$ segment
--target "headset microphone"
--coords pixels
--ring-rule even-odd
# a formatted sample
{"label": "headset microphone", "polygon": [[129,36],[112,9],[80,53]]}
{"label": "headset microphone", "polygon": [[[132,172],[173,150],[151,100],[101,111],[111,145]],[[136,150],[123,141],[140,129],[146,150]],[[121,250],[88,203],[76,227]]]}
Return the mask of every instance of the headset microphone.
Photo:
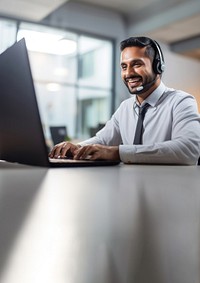
{"label": "headset microphone", "polygon": [[144,86],[140,86],[136,88],[137,93],[138,92],[142,90],[143,90]]}
{"label": "headset microphone", "polygon": [[145,84],[136,88],[135,94],[141,94],[147,90],[156,82],[157,78],[157,75],[153,80],[148,83]]}

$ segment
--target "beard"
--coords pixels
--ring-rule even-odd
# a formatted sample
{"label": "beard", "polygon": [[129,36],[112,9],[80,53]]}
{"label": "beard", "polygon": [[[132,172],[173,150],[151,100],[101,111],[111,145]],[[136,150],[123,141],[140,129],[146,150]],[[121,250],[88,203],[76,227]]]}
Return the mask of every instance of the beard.
{"label": "beard", "polygon": [[[126,86],[128,89],[130,94],[134,94],[139,95],[145,92],[150,89],[151,86],[155,83],[156,79],[157,76],[149,76],[144,79],[142,78],[144,77],[140,76],[136,75],[138,76],[130,76],[124,79],[123,81]],[[140,83],[136,85],[135,84],[136,82]]]}

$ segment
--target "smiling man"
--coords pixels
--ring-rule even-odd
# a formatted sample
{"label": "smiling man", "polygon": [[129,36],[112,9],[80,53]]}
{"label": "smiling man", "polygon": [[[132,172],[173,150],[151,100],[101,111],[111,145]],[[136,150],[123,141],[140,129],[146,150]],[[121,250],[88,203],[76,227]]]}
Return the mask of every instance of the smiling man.
{"label": "smiling man", "polygon": [[74,159],[99,159],[120,160],[125,163],[170,164],[196,165],[200,154],[200,118],[197,109],[197,105],[194,97],[189,94],[182,91],[166,87],[161,80],[162,74],[165,67],[164,59],[161,48],[157,42],[147,37],[131,37],[121,42],[120,46],[121,52],[121,76],[131,95],[130,99],[124,100],[111,118],[106,124],[104,128],[98,132],[95,136],[77,145],[67,142],[63,142],[55,146],[49,154],[50,158],[62,158],[71,153]]}

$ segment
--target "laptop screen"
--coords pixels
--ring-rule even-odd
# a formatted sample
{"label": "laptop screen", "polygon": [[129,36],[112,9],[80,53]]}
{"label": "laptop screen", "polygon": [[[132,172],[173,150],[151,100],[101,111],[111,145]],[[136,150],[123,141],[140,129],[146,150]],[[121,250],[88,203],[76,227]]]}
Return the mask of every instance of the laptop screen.
{"label": "laptop screen", "polygon": [[12,162],[16,162],[33,165],[47,166],[48,162],[48,155],[43,132],[42,125],[40,119],[30,67],[28,55],[24,38],[9,48],[0,55],[0,122],[0,159]]}

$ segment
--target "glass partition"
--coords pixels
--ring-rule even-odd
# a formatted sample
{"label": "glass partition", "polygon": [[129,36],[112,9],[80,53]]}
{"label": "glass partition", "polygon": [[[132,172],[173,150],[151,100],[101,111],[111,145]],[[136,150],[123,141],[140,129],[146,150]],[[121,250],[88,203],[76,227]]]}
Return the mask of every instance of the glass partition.
{"label": "glass partition", "polygon": [[17,23],[15,21],[4,19],[0,19],[0,53],[1,53],[7,48],[13,44],[16,40],[17,27]]}
{"label": "glass partition", "polygon": [[68,138],[74,140],[82,140],[89,137],[95,133],[95,129],[104,124],[109,118],[111,114],[112,94],[112,82],[113,70],[112,66],[113,58],[111,41],[92,37],[64,30],[31,23],[10,21],[2,20],[0,23],[1,36],[0,41],[0,49],[4,50],[13,43],[23,37],[25,38],[28,50],[38,103],[42,122],[46,139],[51,142],[51,135],[49,130],[51,126],[65,126],[67,130]]}

